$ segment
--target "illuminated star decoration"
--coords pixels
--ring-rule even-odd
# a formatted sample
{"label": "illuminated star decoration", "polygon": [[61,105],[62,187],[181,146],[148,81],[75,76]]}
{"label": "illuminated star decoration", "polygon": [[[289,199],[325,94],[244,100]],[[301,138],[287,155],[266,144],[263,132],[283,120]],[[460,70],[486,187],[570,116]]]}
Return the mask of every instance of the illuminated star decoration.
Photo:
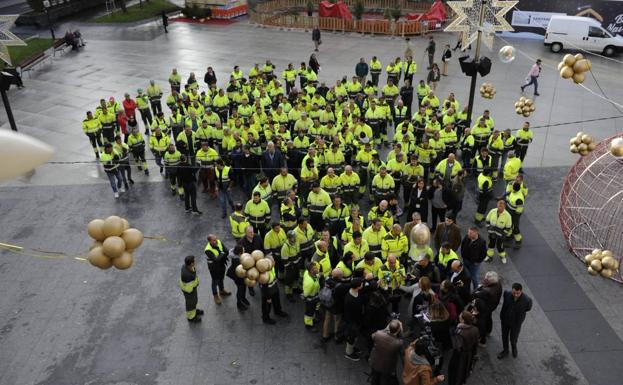
{"label": "illuminated star decoration", "polygon": [[7,47],[10,46],[26,46],[27,44],[11,32],[10,33],[10,29],[14,24],[19,15],[0,15],[0,59],[10,65],[12,64],[10,56]]}
{"label": "illuminated star decoration", "polygon": [[456,18],[444,29],[448,31],[462,32],[462,49],[464,50],[477,39],[478,34],[481,8],[485,6],[482,31],[485,44],[492,50],[494,33],[500,31],[512,31],[513,29],[504,17],[519,1],[479,0],[466,0],[464,1],[448,1],[447,3],[453,10],[456,14]]}

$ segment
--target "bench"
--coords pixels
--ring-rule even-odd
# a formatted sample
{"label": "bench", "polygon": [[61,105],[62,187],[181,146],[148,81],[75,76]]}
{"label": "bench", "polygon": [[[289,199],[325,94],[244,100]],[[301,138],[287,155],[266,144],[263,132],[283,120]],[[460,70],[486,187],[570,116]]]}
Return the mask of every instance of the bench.
{"label": "bench", "polygon": [[67,43],[65,39],[66,38],[56,39],[52,47],[54,51],[53,50],[53,55],[54,57],[59,50],[63,55],[65,52],[66,48],[70,47]]}
{"label": "bench", "polygon": [[19,65],[20,71],[21,76],[23,76],[24,72],[29,72],[34,69],[37,65],[42,63],[49,58],[49,55],[46,55],[44,51],[24,61]]}

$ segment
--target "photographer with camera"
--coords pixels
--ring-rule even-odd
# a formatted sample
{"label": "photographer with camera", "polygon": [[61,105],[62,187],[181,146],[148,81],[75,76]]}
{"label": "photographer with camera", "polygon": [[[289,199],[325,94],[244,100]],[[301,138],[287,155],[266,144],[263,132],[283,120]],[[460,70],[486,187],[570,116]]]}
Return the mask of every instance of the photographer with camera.
{"label": "photographer with camera", "polygon": [[435,362],[430,355],[428,350],[430,343],[428,336],[423,336],[412,342],[406,350],[404,358],[404,367],[402,377],[404,385],[433,385],[441,382],[445,380],[445,375],[438,375],[433,378],[433,369],[431,365],[431,361]]}
{"label": "photographer with camera", "polygon": [[385,329],[374,332],[371,337],[373,345],[369,359],[371,370],[371,385],[387,385],[398,384],[396,372],[397,363],[402,350],[403,343],[402,342],[402,323],[395,319],[390,321]]}

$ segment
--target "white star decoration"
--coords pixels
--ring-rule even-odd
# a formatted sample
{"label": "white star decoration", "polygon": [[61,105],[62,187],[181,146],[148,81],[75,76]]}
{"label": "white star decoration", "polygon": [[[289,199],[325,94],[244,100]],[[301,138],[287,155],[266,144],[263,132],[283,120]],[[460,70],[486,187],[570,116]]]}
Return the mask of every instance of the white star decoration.
{"label": "white star decoration", "polygon": [[11,65],[11,59],[7,47],[10,46],[26,46],[27,44],[11,32],[10,33],[10,29],[14,24],[19,15],[0,15],[0,60],[1,60]]}
{"label": "white star decoration", "polygon": [[485,7],[485,12],[482,31],[485,44],[491,49],[493,45],[493,33],[500,31],[512,31],[513,29],[509,23],[504,18],[505,14],[519,2],[517,1],[479,0],[466,0],[464,1],[448,1],[447,4],[453,9],[456,14],[456,18],[445,29],[445,31],[451,31],[462,32],[462,46],[464,50],[473,42],[477,39],[479,27],[480,14],[482,7]]}

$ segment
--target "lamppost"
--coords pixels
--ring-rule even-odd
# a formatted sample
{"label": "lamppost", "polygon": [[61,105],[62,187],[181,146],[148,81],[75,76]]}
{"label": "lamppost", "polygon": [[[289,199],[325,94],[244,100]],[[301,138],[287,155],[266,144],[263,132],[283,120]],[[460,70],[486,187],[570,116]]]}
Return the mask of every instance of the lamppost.
{"label": "lamppost", "polygon": [[43,3],[44,8],[47,18],[47,20],[51,35],[53,40],[55,40],[55,35],[53,27],[51,21],[49,13],[49,8],[50,10],[51,5],[49,0],[44,0]]}

